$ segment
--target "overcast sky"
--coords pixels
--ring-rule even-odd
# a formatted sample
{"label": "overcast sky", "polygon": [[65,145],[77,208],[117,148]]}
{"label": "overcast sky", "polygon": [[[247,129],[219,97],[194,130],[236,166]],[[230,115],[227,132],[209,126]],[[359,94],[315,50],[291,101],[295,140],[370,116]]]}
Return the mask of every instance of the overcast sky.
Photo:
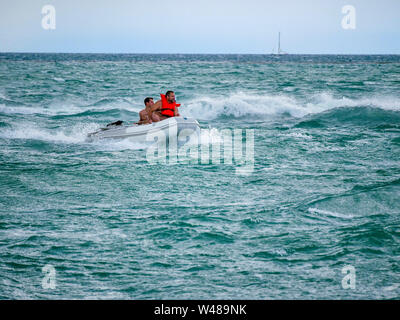
{"label": "overcast sky", "polygon": [[[281,45],[283,50],[290,53],[400,54],[400,0],[235,0],[111,0],[0,0],[0,52],[93,52],[116,53],[263,53],[268,54],[277,48],[278,32],[281,31]],[[53,5],[56,13],[54,30],[47,30],[42,27],[42,7],[49,4]],[[344,15],[341,8],[346,5],[352,5],[355,9],[355,29],[345,29],[341,26]]]}

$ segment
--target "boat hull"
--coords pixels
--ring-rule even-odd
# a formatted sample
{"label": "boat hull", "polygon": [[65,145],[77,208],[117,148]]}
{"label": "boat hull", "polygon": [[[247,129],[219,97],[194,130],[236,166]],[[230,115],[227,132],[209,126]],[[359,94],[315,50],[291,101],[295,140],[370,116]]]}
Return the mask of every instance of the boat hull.
{"label": "boat hull", "polygon": [[173,117],[171,118],[145,125],[139,125],[135,124],[131,125],[122,125],[103,128],[95,132],[88,134],[87,141],[89,142],[104,139],[127,139],[138,142],[154,141],[154,137],[163,138],[161,137],[179,136],[181,133],[189,136],[191,132],[199,135],[200,129],[198,121],[192,118],[182,117]]}

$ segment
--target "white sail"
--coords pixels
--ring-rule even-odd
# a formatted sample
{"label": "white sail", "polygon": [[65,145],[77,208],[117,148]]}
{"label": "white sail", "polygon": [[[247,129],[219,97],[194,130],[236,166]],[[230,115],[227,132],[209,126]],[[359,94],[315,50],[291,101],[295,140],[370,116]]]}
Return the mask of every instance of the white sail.
{"label": "white sail", "polygon": [[273,48],[272,54],[277,55],[283,55],[288,54],[281,49],[280,40],[280,32],[278,32],[278,46],[277,53],[274,53],[274,49]]}

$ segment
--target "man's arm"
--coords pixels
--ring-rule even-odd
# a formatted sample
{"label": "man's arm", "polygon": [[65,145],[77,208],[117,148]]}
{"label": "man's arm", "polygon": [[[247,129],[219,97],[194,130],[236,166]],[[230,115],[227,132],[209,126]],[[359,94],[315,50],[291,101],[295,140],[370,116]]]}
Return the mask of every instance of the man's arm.
{"label": "man's arm", "polygon": [[151,119],[148,116],[148,114],[146,110],[143,110],[139,112],[140,119],[138,123],[137,121],[137,124],[145,124],[152,123]]}
{"label": "man's arm", "polygon": [[161,108],[162,107],[162,103],[161,100],[158,100],[150,109],[148,113],[149,118],[152,119],[152,116],[153,112]]}

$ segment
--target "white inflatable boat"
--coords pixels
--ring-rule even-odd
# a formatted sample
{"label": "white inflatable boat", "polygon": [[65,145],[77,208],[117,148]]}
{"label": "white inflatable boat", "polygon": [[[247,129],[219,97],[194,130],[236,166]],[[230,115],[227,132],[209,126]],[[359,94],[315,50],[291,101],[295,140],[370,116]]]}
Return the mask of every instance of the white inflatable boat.
{"label": "white inflatable boat", "polygon": [[125,139],[127,138],[139,142],[154,141],[154,137],[162,138],[163,137],[169,137],[172,135],[179,137],[180,135],[185,136],[190,136],[191,134],[195,134],[199,135],[200,129],[198,121],[192,118],[182,117],[173,117],[155,123],[144,125],[140,125],[134,124],[126,125],[121,121],[116,122],[108,125],[104,128],[100,128],[98,131],[88,134],[87,141],[94,141],[100,139]]}

